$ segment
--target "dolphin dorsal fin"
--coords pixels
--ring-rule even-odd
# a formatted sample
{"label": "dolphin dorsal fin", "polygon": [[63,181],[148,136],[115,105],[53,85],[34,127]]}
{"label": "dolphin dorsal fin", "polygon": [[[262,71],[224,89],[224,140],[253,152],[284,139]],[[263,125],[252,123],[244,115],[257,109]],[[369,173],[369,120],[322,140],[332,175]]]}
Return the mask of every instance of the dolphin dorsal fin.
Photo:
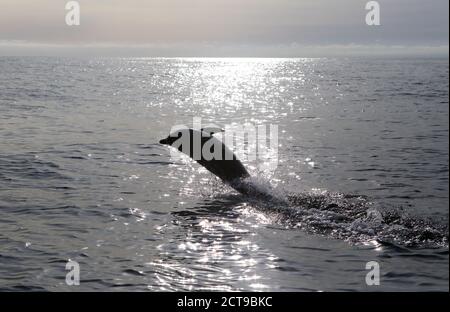
{"label": "dolphin dorsal fin", "polygon": [[216,134],[214,133],[224,132],[224,129],[220,128],[222,127],[214,126],[207,126],[203,128],[201,128],[201,131],[207,133],[211,135]]}

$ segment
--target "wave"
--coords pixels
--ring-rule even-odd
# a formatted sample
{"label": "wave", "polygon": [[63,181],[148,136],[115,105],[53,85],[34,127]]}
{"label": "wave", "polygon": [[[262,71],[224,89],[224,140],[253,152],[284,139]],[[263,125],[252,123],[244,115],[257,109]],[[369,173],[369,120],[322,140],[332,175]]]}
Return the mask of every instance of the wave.
{"label": "wave", "polygon": [[279,188],[274,188],[268,183],[256,178],[250,178],[245,181],[246,187],[250,190],[247,195],[255,208],[268,214],[278,223],[289,227],[301,229],[309,233],[324,235],[354,243],[376,242],[382,244],[391,245],[391,244],[408,247],[429,248],[448,247],[448,239],[449,233],[448,222],[440,223],[431,219],[426,219],[411,215],[401,207],[381,207],[375,202],[370,201],[366,196],[327,192],[315,193],[286,193]]}

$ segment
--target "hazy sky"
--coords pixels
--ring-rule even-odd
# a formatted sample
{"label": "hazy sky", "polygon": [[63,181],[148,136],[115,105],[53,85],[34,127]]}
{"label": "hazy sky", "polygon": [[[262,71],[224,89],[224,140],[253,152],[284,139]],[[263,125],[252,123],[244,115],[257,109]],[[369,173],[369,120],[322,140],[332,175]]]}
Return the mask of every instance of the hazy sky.
{"label": "hazy sky", "polygon": [[304,56],[320,54],[373,53],[396,53],[413,52],[448,53],[449,0],[380,0],[381,14],[381,26],[367,26],[365,22],[367,0],[126,0],[79,0],[81,8],[81,25],[69,27],[65,23],[65,0],[0,0],[0,54],[65,54],[69,53],[133,55],[203,56]]}

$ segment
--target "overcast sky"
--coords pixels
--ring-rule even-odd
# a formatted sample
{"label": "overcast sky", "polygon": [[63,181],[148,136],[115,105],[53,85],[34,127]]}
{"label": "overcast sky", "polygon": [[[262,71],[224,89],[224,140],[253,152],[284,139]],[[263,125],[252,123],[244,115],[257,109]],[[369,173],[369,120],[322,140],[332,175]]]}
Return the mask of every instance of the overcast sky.
{"label": "overcast sky", "polygon": [[380,0],[381,26],[367,26],[365,22],[367,0],[129,0],[79,0],[81,8],[81,25],[68,27],[65,23],[65,0],[0,0],[0,54],[18,55],[23,54],[80,54],[187,56],[305,56],[356,53],[368,54],[387,53],[448,53],[449,0]]}

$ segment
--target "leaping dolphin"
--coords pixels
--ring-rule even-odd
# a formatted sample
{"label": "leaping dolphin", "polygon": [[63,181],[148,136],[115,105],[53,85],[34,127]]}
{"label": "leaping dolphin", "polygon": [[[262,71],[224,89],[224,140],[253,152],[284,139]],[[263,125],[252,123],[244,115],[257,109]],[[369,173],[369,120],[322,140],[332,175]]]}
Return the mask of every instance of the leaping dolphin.
{"label": "leaping dolphin", "polygon": [[[250,191],[247,184],[244,180],[250,177],[250,175],[241,162],[237,158],[235,154],[220,140],[213,136],[214,133],[223,130],[212,128],[203,128],[200,130],[189,128],[183,128],[172,132],[167,138],[159,140],[159,143],[175,147],[180,151],[186,154],[219,178],[225,183],[241,193],[248,194]],[[220,157],[207,157],[209,155],[217,155]],[[195,138],[197,138],[199,144],[196,145]],[[205,148],[208,152],[208,155],[204,154]]]}

